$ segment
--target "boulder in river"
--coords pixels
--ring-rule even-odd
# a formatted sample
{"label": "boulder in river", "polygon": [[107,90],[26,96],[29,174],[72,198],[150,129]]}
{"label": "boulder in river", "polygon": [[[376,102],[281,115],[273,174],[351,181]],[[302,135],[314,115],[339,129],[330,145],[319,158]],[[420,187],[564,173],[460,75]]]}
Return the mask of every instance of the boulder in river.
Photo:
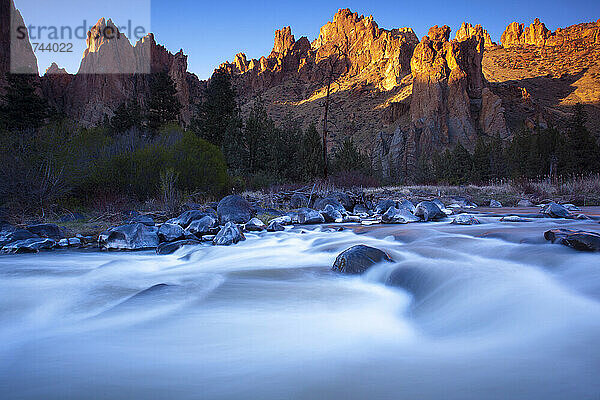
{"label": "boulder in river", "polygon": [[223,245],[225,246],[235,244],[241,241],[246,240],[239,226],[232,222],[227,222],[223,228],[219,232],[212,241],[214,245]]}
{"label": "boulder in river", "polygon": [[[271,223],[277,223],[283,226],[291,225],[292,223],[293,218],[289,215],[283,215],[285,216],[277,217],[269,221],[269,225]],[[297,219],[297,213],[293,213],[296,217]]]}
{"label": "boulder in river", "polygon": [[172,242],[184,239],[187,235],[185,230],[179,225],[170,223],[163,223],[159,228],[158,232],[159,240],[162,242]]}
{"label": "boulder in river", "polygon": [[413,214],[414,214],[416,210],[416,206],[409,200],[405,198],[397,202],[397,204],[396,208],[400,209],[404,209],[408,211]]}
{"label": "boulder in river", "polygon": [[232,222],[236,224],[245,224],[252,218],[253,214],[251,204],[239,195],[229,195],[222,199],[217,206],[217,213],[220,224],[225,224],[228,222]]}
{"label": "boulder in river", "polygon": [[130,224],[112,228],[105,233],[106,237],[102,244],[107,250],[138,250],[153,249],[159,246],[158,228],[153,226],[152,227],[139,223],[134,224]]}
{"label": "boulder in river", "polygon": [[184,228],[187,228],[193,221],[198,220],[206,216],[213,216],[214,219],[216,219],[216,213],[214,213],[214,210],[207,211],[195,210],[189,210],[184,212],[176,218],[171,219],[166,222],[168,223],[175,224],[179,225]]}
{"label": "boulder in river", "polygon": [[189,226],[187,230],[192,234],[196,236],[201,236],[214,233],[217,225],[217,221],[213,217],[209,216],[205,216],[200,219],[193,221]]}
{"label": "boulder in river", "polygon": [[337,256],[332,269],[335,271],[346,274],[355,275],[364,273],[366,270],[379,263],[386,262],[394,262],[386,253],[379,249],[364,245],[356,245],[344,251]]}
{"label": "boulder in river", "polygon": [[534,205],[530,200],[526,199],[522,199],[517,203],[517,207],[534,207]]}
{"label": "boulder in river", "polygon": [[309,199],[304,195],[299,193],[295,193],[291,196],[290,203],[290,208],[295,209],[309,206]]}
{"label": "boulder in river", "polygon": [[157,247],[156,252],[159,255],[167,255],[171,254],[175,252],[184,246],[192,245],[196,245],[200,244],[200,241],[196,239],[183,239],[185,240],[180,240],[172,242],[166,242],[161,244]]}
{"label": "boulder in river", "polygon": [[285,230],[284,226],[277,221],[273,220],[271,220],[267,228],[267,231],[270,232],[276,232],[283,231]]}
{"label": "boulder in river", "polygon": [[531,222],[531,220],[515,215],[507,215],[509,216],[505,216],[500,219],[500,222],[509,222],[513,223],[520,222]]}
{"label": "boulder in river", "polygon": [[388,199],[384,200],[379,201],[375,209],[376,213],[378,214],[382,214],[386,212],[391,207],[396,207],[396,202],[392,200]]}
{"label": "boulder in river", "polygon": [[554,243],[558,242],[564,245],[580,251],[591,251],[596,252],[600,251],[600,233],[565,229],[554,229],[552,230],[546,231],[544,235],[545,239]]}
{"label": "boulder in river", "polygon": [[343,217],[340,211],[339,210],[334,208],[331,204],[327,204],[324,209],[321,213],[325,221],[326,222],[331,223],[333,222],[340,223],[343,221]]}
{"label": "boulder in river", "polygon": [[572,219],[576,217],[568,210],[565,207],[554,202],[553,202],[545,206],[541,211],[541,213],[546,215],[552,218],[563,218]]}
{"label": "boulder in river", "polygon": [[405,224],[413,222],[417,222],[421,219],[410,212],[410,211],[404,208],[399,209],[394,207],[390,207],[382,216],[382,222],[390,224]]}
{"label": "boulder in river", "polygon": [[42,250],[49,250],[55,247],[56,241],[52,239],[48,238],[41,238],[33,238],[15,241],[2,247],[2,252],[8,254],[35,253],[36,253]]}
{"label": "boulder in river", "polygon": [[489,207],[492,208],[502,208],[502,204],[498,201],[493,199],[489,201],[491,202],[490,203]]}
{"label": "boulder in river", "polygon": [[425,221],[439,220],[440,219],[446,218],[446,215],[435,202],[431,201],[425,201],[418,204],[415,211],[415,215]]}
{"label": "boulder in river", "polygon": [[0,235],[0,248],[6,245],[17,241],[35,238],[39,238],[39,236],[27,230],[23,229],[16,229],[12,231],[3,231]]}
{"label": "boulder in river", "polygon": [[358,215],[367,215],[370,213],[368,209],[365,205],[360,204],[356,204],[353,209],[353,214]]}
{"label": "boulder in river", "polygon": [[298,211],[298,219],[299,223],[307,225],[312,224],[320,224],[325,223],[325,220],[321,213],[315,210],[309,209],[302,209]]}
{"label": "boulder in river", "polygon": [[480,222],[477,218],[472,215],[466,214],[460,214],[456,216],[452,222],[452,224],[459,225],[471,225],[480,224]]}
{"label": "boulder in river", "polygon": [[266,229],[266,225],[259,219],[255,217],[256,218],[252,218],[245,226],[246,231],[252,231],[257,232],[262,231]]}
{"label": "boulder in river", "polygon": [[48,238],[56,240],[59,240],[65,237],[63,230],[55,224],[51,224],[47,223],[45,224],[40,224],[30,225],[26,227],[28,231],[40,237]]}
{"label": "boulder in river", "polygon": [[330,205],[335,209],[341,212],[346,210],[344,206],[340,203],[338,199],[334,197],[324,197],[326,198],[321,198],[316,200],[314,204],[314,209],[317,210],[325,210],[326,205]]}

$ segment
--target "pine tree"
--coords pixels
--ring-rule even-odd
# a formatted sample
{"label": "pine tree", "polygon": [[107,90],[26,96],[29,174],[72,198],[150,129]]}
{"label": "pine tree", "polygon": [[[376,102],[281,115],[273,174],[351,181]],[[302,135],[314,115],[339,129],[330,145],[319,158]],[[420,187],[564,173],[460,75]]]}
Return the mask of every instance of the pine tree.
{"label": "pine tree", "polygon": [[304,135],[302,143],[302,149],[301,153],[302,167],[305,179],[313,179],[323,174],[322,144],[321,137],[313,123],[307,130]]}
{"label": "pine tree", "polygon": [[176,96],[177,92],[175,85],[173,81],[166,71],[153,74],[151,78],[150,91],[150,98],[148,102],[147,118],[149,128],[154,132],[158,131],[163,126],[173,122],[177,122],[182,106]]}
{"label": "pine tree", "polygon": [[600,164],[600,150],[596,139],[587,129],[585,125],[586,121],[586,116],[582,104],[576,104],[574,111],[574,115],[560,155],[562,167],[562,172],[568,174],[583,174],[597,171]]}
{"label": "pine tree", "polygon": [[7,81],[8,85],[5,88],[5,93],[3,97],[3,104],[0,110],[2,117],[2,125],[9,129],[23,130],[30,129],[36,129],[44,124],[49,115],[48,103],[36,93],[36,81],[28,75],[14,74],[7,74]]}
{"label": "pine tree", "polygon": [[455,147],[451,154],[451,158],[449,172],[449,176],[450,178],[449,183],[454,184],[462,184],[467,183],[471,174],[472,162],[471,156],[464,146],[459,142]]}
{"label": "pine tree", "polygon": [[487,145],[482,137],[478,137],[475,147],[473,157],[473,162],[471,178],[472,182],[480,183],[487,182],[490,178],[491,175],[490,170],[490,147]]}
{"label": "pine tree", "polygon": [[118,106],[113,117],[110,119],[110,126],[113,133],[122,133],[134,128],[141,128],[142,119],[141,116],[141,111],[138,103],[135,99],[128,102],[124,102]]}
{"label": "pine tree", "polygon": [[236,96],[235,91],[231,84],[230,76],[222,71],[216,71],[209,81],[204,94],[204,100],[198,108],[198,116],[192,125],[193,130],[197,132],[201,137],[218,146],[222,145],[224,141],[224,133],[230,123],[230,119],[235,117],[237,113]]}
{"label": "pine tree", "polygon": [[503,179],[507,177],[508,169],[507,153],[502,140],[499,135],[497,135],[491,139],[489,146],[489,153],[490,167],[489,171],[490,175],[490,179],[498,180]]}
{"label": "pine tree", "polygon": [[359,151],[351,138],[347,138],[337,150],[334,154],[333,161],[333,168],[335,172],[350,171],[357,171],[365,173],[369,170],[369,158]]}

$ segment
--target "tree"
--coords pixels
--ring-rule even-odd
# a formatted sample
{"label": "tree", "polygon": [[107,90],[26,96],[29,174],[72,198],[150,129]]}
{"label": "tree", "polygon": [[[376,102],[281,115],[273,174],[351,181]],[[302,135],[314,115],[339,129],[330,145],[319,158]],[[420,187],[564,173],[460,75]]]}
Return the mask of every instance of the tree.
{"label": "tree", "polygon": [[336,172],[349,171],[353,171],[368,172],[369,168],[369,158],[359,151],[351,138],[347,138],[336,151],[333,158],[333,168]]}
{"label": "tree", "polygon": [[304,172],[304,179],[313,179],[316,177],[321,176],[324,170],[323,164],[322,153],[323,152],[321,139],[314,124],[312,124],[305,133],[303,138],[301,150],[302,169]]}
{"label": "tree", "polygon": [[113,133],[122,133],[134,128],[141,128],[142,122],[141,110],[136,99],[128,102],[124,102],[120,105],[119,105],[110,121],[110,126]]}
{"label": "tree", "polygon": [[454,184],[463,184],[467,183],[470,175],[471,175],[472,161],[471,156],[464,146],[459,142],[455,147],[451,154],[451,159],[449,165],[449,183]]}
{"label": "tree", "polygon": [[3,104],[0,110],[2,117],[2,123],[6,128],[19,130],[32,129],[37,129],[44,124],[49,115],[48,103],[36,93],[37,87],[37,83],[34,78],[28,75],[18,74],[7,74],[7,84],[3,98]]}
{"label": "tree", "polygon": [[579,174],[597,171],[600,163],[600,150],[595,137],[586,129],[586,116],[582,105],[578,103],[574,109],[574,115],[563,145],[562,150],[560,155],[563,173],[570,174]]}
{"label": "tree", "polygon": [[204,94],[204,99],[198,108],[198,116],[193,123],[193,128],[201,137],[218,146],[222,146],[224,141],[224,134],[230,124],[231,118],[235,118],[237,114],[236,95],[235,91],[231,84],[230,76],[225,71],[216,71],[209,81]]}
{"label": "tree", "polygon": [[147,118],[149,127],[153,132],[157,132],[162,126],[173,122],[177,122],[182,106],[176,96],[177,92],[175,85],[173,81],[166,71],[152,74],[150,86],[150,98],[148,102]]}
{"label": "tree", "polygon": [[322,156],[323,174],[326,178],[328,174],[327,140],[328,132],[328,123],[330,100],[332,85],[338,84],[339,79],[348,71],[348,60],[349,42],[346,36],[346,41],[341,44],[334,44],[330,55],[318,63],[318,73],[320,76],[320,83],[326,87],[323,122],[322,145]]}
{"label": "tree", "polygon": [[490,179],[490,149],[482,137],[478,137],[475,147],[473,157],[473,162],[471,179],[475,182],[480,183],[485,182]]}

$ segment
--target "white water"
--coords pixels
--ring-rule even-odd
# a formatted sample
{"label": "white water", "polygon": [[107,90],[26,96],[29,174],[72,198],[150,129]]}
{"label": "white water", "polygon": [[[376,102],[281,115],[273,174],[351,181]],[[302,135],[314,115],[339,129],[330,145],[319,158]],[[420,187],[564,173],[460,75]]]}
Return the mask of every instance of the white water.
{"label": "white water", "polygon": [[[254,236],[237,246],[187,248],[171,256],[137,253],[60,252],[0,258],[0,399],[493,399],[600,399],[600,255],[581,253],[543,241],[543,232],[559,223],[547,220],[526,224],[500,224],[489,218],[485,225],[462,228],[441,223],[376,228],[368,233],[309,231],[301,235],[298,231]],[[399,263],[376,267],[362,277],[341,277],[328,271],[338,253],[359,242],[387,250]],[[383,285],[394,269],[398,288]],[[135,294],[162,282],[169,285],[142,295]],[[598,229],[596,224],[576,222],[569,226]]]}

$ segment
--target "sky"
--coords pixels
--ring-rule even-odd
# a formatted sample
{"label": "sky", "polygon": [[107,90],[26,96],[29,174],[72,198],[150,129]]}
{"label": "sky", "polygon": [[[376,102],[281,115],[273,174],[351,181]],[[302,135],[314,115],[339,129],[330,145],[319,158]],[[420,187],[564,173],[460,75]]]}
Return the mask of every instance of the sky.
{"label": "sky", "polygon": [[[504,29],[512,21],[525,22],[528,26],[537,16],[550,30],[578,23],[594,21],[600,19],[600,0],[491,1],[429,0],[425,2],[392,0],[350,1],[313,0],[293,1],[230,0],[226,1],[160,0],[104,0],[100,2],[82,2],[78,0],[59,0],[49,1],[31,0],[15,0],[27,23],[35,22],[39,25],[63,24],[80,25],[83,18],[94,23],[101,17],[111,18],[120,26],[129,20],[155,33],[156,41],[174,53],[182,48],[188,56],[188,69],[202,79],[208,78],[216,67],[224,61],[232,61],[235,53],[244,52],[250,58],[258,58],[271,52],[275,30],[290,25],[296,39],[306,35],[311,42],[318,36],[320,27],[330,20],[339,8],[348,8],[360,14],[371,15],[381,28],[412,27],[419,38],[426,35],[430,26],[447,24],[455,33],[463,21],[484,25],[495,42],[499,40]],[[77,72],[86,41],[75,42],[73,54],[36,53],[42,73],[53,60],[72,73]]]}

